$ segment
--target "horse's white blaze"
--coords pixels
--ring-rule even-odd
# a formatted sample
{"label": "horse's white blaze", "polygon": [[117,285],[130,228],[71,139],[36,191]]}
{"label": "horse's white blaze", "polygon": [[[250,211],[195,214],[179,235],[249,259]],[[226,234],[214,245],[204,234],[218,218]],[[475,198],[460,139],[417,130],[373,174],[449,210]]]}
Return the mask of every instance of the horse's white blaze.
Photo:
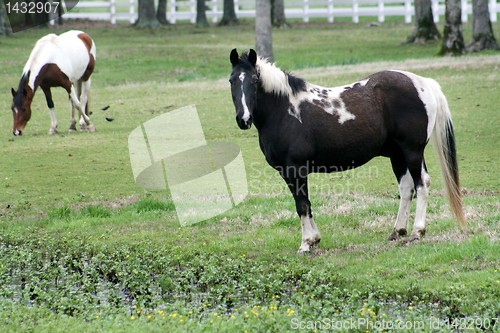
{"label": "horse's white blaze", "polygon": [[245,73],[243,72],[239,75],[239,79],[241,82],[241,88],[242,96],[241,101],[243,108],[244,113],[243,114],[242,118],[246,123],[250,118],[250,112],[247,105],[245,96],[243,84],[245,77]]}
{"label": "horse's white blaze", "polygon": [[[36,43],[24,68],[23,73],[31,72],[28,84],[33,90],[35,85],[35,81],[40,71],[45,64],[51,63],[56,64],[61,71],[73,82],[77,81],[82,77],[86,70],[90,60],[89,52],[78,35],[85,33],[81,31],[72,30],[60,35],[50,34],[42,38]],[[96,50],[95,45],[93,42],[90,52],[96,59]]]}
{"label": "horse's white blaze", "polygon": [[432,87],[428,80],[432,80],[437,84],[435,81],[429,78],[422,77],[410,72],[396,70],[392,70],[392,71],[401,73],[411,79],[416,90],[417,90],[420,101],[421,100],[425,107],[428,119],[427,130],[427,139],[429,140],[436,122],[437,110],[437,97],[434,95]]}

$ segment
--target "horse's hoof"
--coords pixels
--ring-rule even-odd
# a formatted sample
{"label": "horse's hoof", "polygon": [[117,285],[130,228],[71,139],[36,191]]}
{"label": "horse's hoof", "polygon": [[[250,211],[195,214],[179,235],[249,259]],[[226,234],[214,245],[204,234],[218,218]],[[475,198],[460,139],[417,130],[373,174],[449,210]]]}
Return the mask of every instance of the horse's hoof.
{"label": "horse's hoof", "polygon": [[423,230],[414,230],[411,235],[408,241],[410,243],[419,241],[425,234],[425,229],[421,229]]}
{"label": "horse's hoof", "polygon": [[407,230],[406,229],[402,229],[398,230],[394,229],[390,236],[389,236],[388,240],[390,241],[394,241],[398,240],[401,236],[406,236],[407,232]]}
{"label": "horse's hoof", "polygon": [[315,236],[317,237],[313,237],[313,239],[309,239],[305,241],[303,241],[297,253],[300,254],[306,254],[311,253],[312,249],[317,245],[319,244],[320,240],[319,236]]}
{"label": "horse's hoof", "polygon": [[89,124],[91,125],[88,125],[87,130],[90,132],[95,132],[96,130],[95,126],[93,124]]}
{"label": "horse's hoof", "polygon": [[69,128],[70,133],[71,132],[75,132],[77,129],[76,130],[76,125],[75,124],[71,124]]}
{"label": "horse's hoof", "polygon": [[86,131],[88,129],[86,124],[80,124],[79,127],[80,127],[80,131]]}
{"label": "horse's hoof", "polygon": [[48,133],[50,134],[48,135],[54,135],[58,133],[57,129],[55,128],[50,128]]}
{"label": "horse's hoof", "polygon": [[311,251],[311,249],[309,245],[307,244],[302,244],[298,251],[297,250],[297,254],[302,255],[309,254]]}

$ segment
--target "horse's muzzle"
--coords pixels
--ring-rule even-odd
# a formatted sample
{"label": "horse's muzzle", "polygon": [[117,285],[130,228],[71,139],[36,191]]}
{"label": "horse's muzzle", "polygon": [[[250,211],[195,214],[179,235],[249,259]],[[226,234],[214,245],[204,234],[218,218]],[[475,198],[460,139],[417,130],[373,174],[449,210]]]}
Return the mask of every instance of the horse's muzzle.
{"label": "horse's muzzle", "polygon": [[252,118],[251,118],[247,121],[239,117],[236,117],[236,121],[240,129],[245,130],[250,129],[252,124]]}
{"label": "horse's muzzle", "polygon": [[13,132],[13,135],[16,136],[20,136],[22,135],[22,131],[17,129],[16,128]]}

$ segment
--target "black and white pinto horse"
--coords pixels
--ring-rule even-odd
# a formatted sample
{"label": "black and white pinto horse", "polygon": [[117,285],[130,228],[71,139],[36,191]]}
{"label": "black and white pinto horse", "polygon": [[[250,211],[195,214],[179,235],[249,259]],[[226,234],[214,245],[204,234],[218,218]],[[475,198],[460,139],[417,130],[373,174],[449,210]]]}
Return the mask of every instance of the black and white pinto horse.
{"label": "black and white pinto horse", "polygon": [[31,116],[31,105],[36,89],[40,86],[45,95],[51,118],[51,127],[48,134],[57,134],[57,121],[54,111],[54,104],[51,92],[51,87],[63,87],[69,95],[71,104],[71,119],[70,130],[76,130],[75,107],[80,114],[80,128],[83,130],[96,131],[89,118],[88,101],[91,84],[91,75],[95,67],[96,53],[96,47],[91,37],[82,31],[72,30],[59,35],[50,34],[43,37],[37,41],[24,67],[17,91],[11,88],[13,99],[12,107],[13,117],[13,135],[21,135]]}
{"label": "black and white pinto horse", "polygon": [[236,110],[236,122],[241,129],[249,129],[253,122],[258,130],[260,147],[268,163],[280,173],[293,195],[302,227],[302,241],[298,253],[307,252],[320,241],[320,234],[313,219],[308,194],[307,177],[310,172],[332,172],[346,170],[363,165],[376,156],[389,157],[397,180],[400,194],[400,204],[393,232],[388,239],[395,240],[406,234],[412,199],[416,190],[416,209],[414,225],[409,241],[418,240],[425,232],[425,221],[430,182],[424,159],[424,150],[430,138],[437,152],[451,209],[461,226],[465,229],[465,218],[463,213],[453,127],[447,101],[436,81],[407,72],[391,70],[375,73],[360,81],[340,87],[326,88],[312,84],[282,71],[273,64],[258,56],[254,50],[239,56],[235,48],[230,54],[232,69],[230,80],[232,97]]}

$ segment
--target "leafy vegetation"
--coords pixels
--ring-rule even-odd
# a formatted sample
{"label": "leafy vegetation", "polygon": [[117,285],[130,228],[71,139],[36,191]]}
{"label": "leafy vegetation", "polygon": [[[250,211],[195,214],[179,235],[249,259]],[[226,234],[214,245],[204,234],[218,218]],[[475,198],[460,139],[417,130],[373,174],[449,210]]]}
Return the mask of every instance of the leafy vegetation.
{"label": "leafy vegetation", "polygon": [[[1,155],[0,182],[0,327],[7,331],[64,332],[98,331],[131,332],[141,330],[179,332],[247,332],[322,331],[333,330],[357,332],[392,330],[400,332],[429,331],[498,331],[500,289],[499,232],[499,171],[497,115],[500,56],[494,53],[445,60],[435,57],[438,46],[399,45],[412,28],[392,21],[377,27],[339,23],[332,25],[297,25],[292,29],[274,31],[275,54],[279,67],[296,72],[314,83],[332,86],[354,81],[380,67],[397,67],[435,78],[442,86],[453,112],[469,232],[462,233],[448,212],[433,151],[429,148],[426,158],[433,184],[430,197],[427,236],[417,244],[387,243],[397,209],[397,187],[387,160],[379,158],[358,169],[335,175],[313,175],[310,182],[313,211],[323,237],[320,246],[311,256],[295,255],[300,242],[300,227],[289,191],[260,153],[255,129],[243,132],[236,128],[228,87],[229,51],[234,47],[247,50],[254,43],[252,26],[200,29],[180,25],[152,32],[121,27],[88,29],[98,46],[98,66],[93,81],[91,106],[96,133],[65,133],[65,126],[69,126],[67,98],[62,90],[53,90],[61,134],[46,135],[50,124],[42,93],[35,97],[32,117],[23,136],[14,139],[11,134],[10,86],[16,86],[23,66],[36,39],[48,30],[30,30],[0,41],[0,143]],[[184,228],[179,225],[169,192],[146,192],[135,184],[130,168],[127,145],[128,133],[145,121],[186,104],[196,104],[208,140],[232,141],[240,146],[245,160],[250,193],[244,203],[218,217]]]}

